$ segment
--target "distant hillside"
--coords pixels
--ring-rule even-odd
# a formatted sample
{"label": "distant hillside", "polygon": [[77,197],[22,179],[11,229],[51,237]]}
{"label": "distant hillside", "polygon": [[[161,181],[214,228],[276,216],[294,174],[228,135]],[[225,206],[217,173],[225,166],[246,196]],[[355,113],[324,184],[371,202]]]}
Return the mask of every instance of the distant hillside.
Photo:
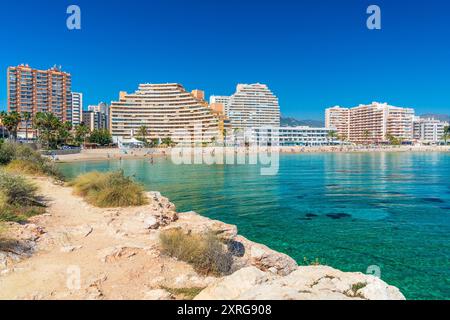
{"label": "distant hillside", "polygon": [[281,117],[281,127],[285,127],[292,126],[290,127],[301,126],[320,127],[324,127],[324,122],[319,120],[300,120],[290,117]]}
{"label": "distant hillside", "polygon": [[450,122],[450,115],[438,114],[423,114],[425,115],[421,115],[421,117],[426,118],[432,118],[437,119],[443,121]]}

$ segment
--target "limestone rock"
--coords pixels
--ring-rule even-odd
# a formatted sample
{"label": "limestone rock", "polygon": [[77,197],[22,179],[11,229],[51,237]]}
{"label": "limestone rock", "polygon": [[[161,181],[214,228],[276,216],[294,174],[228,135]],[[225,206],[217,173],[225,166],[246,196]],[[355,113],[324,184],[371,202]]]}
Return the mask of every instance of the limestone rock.
{"label": "limestone rock", "polygon": [[81,245],[77,246],[73,246],[70,245],[62,247],[61,246],[60,251],[63,253],[68,253],[81,249],[82,247]]}
{"label": "limestone rock", "polygon": [[145,292],[145,299],[148,300],[170,300],[171,298],[171,294],[165,290],[163,289],[153,289],[155,290],[150,290]]}
{"label": "limestone rock", "polygon": [[272,276],[262,271],[255,267],[249,267],[240,270],[227,277],[219,280],[201,291],[199,295],[196,296],[194,300],[234,300],[239,298],[244,293],[251,290],[260,284],[265,283],[270,280]]}
{"label": "limestone rock", "polygon": [[149,216],[145,218],[144,223],[144,227],[147,229],[157,229],[159,227],[159,223],[155,217],[153,216]]}
{"label": "limestone rock", "polygon": [[249,267],[242,269],[227,277],[221,279],[204,289],[195,299],[200,300],[324,300],[361,300],[365,299],[374,300],[404,300],[404,297],[397,288],[388,285],[381,280],[373,276],[360,273],[345,273],[330,267],[320,266],[310,266],[308,267],[300,267],[295,271],[286,276],[275,275],[269,272],[264,272],[254,267]]}
{"label": "limestone rock", "polygon": [[247,256],[249,260],[249,264],[255,266],[264,271],[269,271],[281,275],[287,275],[296,270],[298,266],[295,260],[288,256],[282,253],[273,250],[263,245],[251,242],[245,239],[240,239],[244,244],[249,252]]}

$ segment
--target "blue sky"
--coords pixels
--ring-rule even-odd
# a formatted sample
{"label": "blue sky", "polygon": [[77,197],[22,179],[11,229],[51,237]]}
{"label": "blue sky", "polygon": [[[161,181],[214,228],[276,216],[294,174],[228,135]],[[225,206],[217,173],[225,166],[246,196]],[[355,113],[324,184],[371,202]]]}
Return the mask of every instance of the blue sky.
{"label": "blue sky", "polygon": [[[207,95],[233,93],[237,83],[265,82],[279,97],[283,114],[304,119],[323,119],[323,109],[333,105],[352,106],[373,101],[389,102],[394,105],[413,107],[420,113],[450,113],[450,23],[448,18],[450,3],[445,0],[414,1],[410,0],[334,0],[246,0],[183,0],[129,0],[125,1],[103,0],[42,0],[38,1],[25,0],[21,1],[2,1],[0,5],[0,71],[0,110],[6,107],[6,66],[27,63],[36,68],[48,68],[56,64],[73,75],[73,90],[84,93],[85,105],[117,99],[120,90],[135,91],[139,82],[180,82],[189,90],[197,88],[205,90]],[[82,14],[82,30],[70,32],[66,27],[66,7],[71,4],[79,4]],[[382,13],[382,30],[371,31],[366,28],[366,8],[373,3],[379,5]]]}

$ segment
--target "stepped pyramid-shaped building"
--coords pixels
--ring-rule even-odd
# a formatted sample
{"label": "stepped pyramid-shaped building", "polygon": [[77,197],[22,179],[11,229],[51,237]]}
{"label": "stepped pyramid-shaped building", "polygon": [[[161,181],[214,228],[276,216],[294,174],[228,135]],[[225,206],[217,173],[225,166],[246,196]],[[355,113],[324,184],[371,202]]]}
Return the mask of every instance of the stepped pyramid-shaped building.
{"label": "stepped pyramid-shaped building", "polygon": [[[129,94],[121,91],[119,101],[112,103],[110,109],[111,133],[116,140],[133,138],[142,126],[148,127],[148,139],[162,139],[170,137],[173,141],[177,142],[181,140],[186,141],[186,130],[191,136],[192,143],[209,142],[221,139],[225,121],[224,117],[211,108],[205,100],[203,91],[197,90],[188,93],[181,84],[172,83],[167,84],[141,84],[136,92]],[[201,134],[199,134],[198,125],[201,125]],[[179,130],[184,130],[184,134]]]}

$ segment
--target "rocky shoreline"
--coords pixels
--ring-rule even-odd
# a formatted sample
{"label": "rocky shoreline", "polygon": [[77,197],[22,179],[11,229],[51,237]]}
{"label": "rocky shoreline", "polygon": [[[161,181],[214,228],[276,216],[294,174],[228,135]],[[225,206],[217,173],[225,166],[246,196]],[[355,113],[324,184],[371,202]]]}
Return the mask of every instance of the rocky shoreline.
{"label": "rocky shoreline", "polygon": [[[398,289],[373,276],[360,273],[347,273],[325,266],[300,266],[290,257],[238,235],[237,227],[201,216],[194,212],[177,213],[175,206],[158,192],[148,192],[150,204],[142,207],[109,209],[94,208],[72,194],[72,189],[58,185],[45,178],[34,178],[48,204],[47,214],[30,218],[30,223],[23,225],[9,222],[7,234],[12,241],[3,242],[0,249],[0,299],[141,299],[158,300],[179,299],[224,300],[247,299],[316,299],[401,300],[405,298]],[[222,277],[201,276],[187,263],[163,255],[159,248],[159,232],[172,228],[180,229],[187,233],[203,233],[212,230],[226,245],[233,257],[232,273]]]}

